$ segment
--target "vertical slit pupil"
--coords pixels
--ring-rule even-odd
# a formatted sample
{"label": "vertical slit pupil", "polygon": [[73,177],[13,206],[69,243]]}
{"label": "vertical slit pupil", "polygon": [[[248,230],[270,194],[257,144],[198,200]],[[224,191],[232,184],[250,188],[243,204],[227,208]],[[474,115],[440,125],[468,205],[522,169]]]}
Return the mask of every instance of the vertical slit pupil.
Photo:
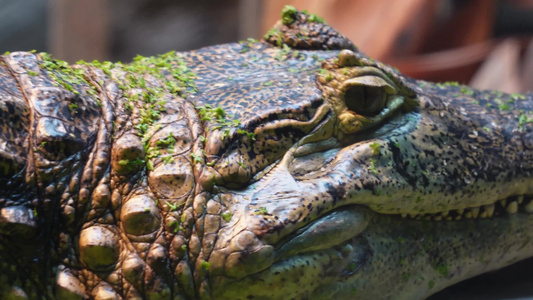
{"label": "vertical slit pupil", "polygon": [[385,104],[384,90],[380,87],[367,86],[359,85],[355,85],[346,90],[344,95],[344,99],[347,106],[350,110],[362,115],[370,116],[374,116],[381,112]]}

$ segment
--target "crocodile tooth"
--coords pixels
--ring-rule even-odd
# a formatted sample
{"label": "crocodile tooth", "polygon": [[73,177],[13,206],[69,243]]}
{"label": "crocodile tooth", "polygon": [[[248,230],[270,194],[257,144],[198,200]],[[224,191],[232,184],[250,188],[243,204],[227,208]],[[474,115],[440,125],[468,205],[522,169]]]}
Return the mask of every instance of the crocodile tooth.
{"label": "crocodile tooth", "polygon": [[448,221],[452,221],[452,217],[451,216],[447,216],[445,219]]}
{"label": "crocodile tooth", "polygon": [[487,217],[489,217],[489,218],[493,216],[495,208],[495,205],[493,204],[489,204],[491,205],[486,205],[485,204],[484,209],[487,213]]}
{"label": "crocodile tooth", "polygon": [[448,216],[449,212],[450,211],[446,211],[441,213],[442,217],[446,218]]}
{"label": "crocodile tooth", "polygon": [[462,219],[462,216],[460,215],[456,217],[456,218],[454,219],[458,221]]}
{"label": "crocodile tooth", "polygon": [[466,211],[465,218],[467,219],[471,219],[473,217],[472,212],[468,211],[467,213]]}
{"label": "crocodile tooth", "polygon": [[464,209],[457,209],[457,212],[459,216],[463,215],[464,211]]}
{"label": "crocodile tooth", "polygon": [[506,209],[509,214],[513,214],[517,213],[518,209],[518,203],[516,201],[512,201],[514,202],[509,203]]}
{"label": "crocodile tooth", "polygon": [[524,197],[525,196],[521,195],[517,197],[517,200],[518,204],[522,204],[524,199]]}
{"label": "crocodile tooth", "polygon": [[412,213],[410,213],[409,216],[410,218],[414,219],[419,215]]}
{"label": "crocodile tooth", "polygon": [[483,211],[480,215],[480,218],[487,218],[488,216],[488,215],[487,211]]}
{"label": "crocodile tooth", "polygon": [[500,205],[505,208],[507,204],[507,199],[502,199],[504,200],[499,200]]}
{"label": "crocodile tooth", "polygon": [[407,213],[403,213],[401,214],[402,218],[406,218],[407,217]]}
{"label": "crocodile tooth", "polygon": [[533,201],[530,201],[526,206],[525,204],[525,208],[524,206],[526,212],[529,213],[533,213]]}
{"label": "crocodile tooth", "polygon": [[435,216],[434,219],[434,221],[441,221],[443,219],[442,216]]}
{"label": "crocodile tooth", "polygon": [[471,208],[472,217],[475,218],[477,218],[479,214],[480,210],[480,208],[478,207],[473,207],[475,208]]}
{"label": "crocodile tooth", "polygon": [[430,221],[431,219],[431,215],[428,215],[423,218],[423,219],[427,221]]}

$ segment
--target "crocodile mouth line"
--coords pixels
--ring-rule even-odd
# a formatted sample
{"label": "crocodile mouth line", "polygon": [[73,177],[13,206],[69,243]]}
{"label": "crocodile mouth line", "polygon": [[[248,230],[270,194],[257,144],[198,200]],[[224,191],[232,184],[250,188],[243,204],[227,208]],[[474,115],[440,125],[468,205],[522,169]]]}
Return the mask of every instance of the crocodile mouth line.
{"label": "crocodile mouth line", "polygon": [[468,219],[485,219],[497,217],[501,217],[507,215],[513,215],[519,213],[533,214],[533,195],[515,195],[499,200],[494,203],[485,205],[450,210],[434,213],[403,213],[398,215],[405,219],[432,221],[458,221]]}

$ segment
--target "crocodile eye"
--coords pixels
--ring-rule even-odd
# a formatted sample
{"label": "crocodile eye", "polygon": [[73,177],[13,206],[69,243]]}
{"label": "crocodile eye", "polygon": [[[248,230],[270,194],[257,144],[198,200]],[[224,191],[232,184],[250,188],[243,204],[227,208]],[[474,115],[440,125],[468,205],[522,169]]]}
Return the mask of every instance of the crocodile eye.
{"label": "crocodile eye", "polygon": [[382,88],[378,87],[364,86],[360,85],[356,85],[349,88],[344,94],[345,102],[347,106],[350,110],[362,115],[369,116],[374,116],[378,114],[385,106],[387,98],[387,94]]}
{"label": "crocodile eye", "polygon": [[348,109],[358,114],[366,116],[374,116],[380,113],[386,106],[389,94],[396,94],[396,89],[382,78],[375,76],[361,76],[346,81],[343,86],[343,95],[344,101]]}

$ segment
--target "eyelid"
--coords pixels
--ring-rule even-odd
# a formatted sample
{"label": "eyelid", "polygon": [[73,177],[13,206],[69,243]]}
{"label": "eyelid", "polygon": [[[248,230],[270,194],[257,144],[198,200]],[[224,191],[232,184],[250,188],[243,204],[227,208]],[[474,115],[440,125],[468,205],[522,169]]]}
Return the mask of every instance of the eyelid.
{"label": "eyelid", "polygon": [[346,80],[341,87],[341,90],[344,92],[350,88],[354,86],[361,86],[380,87],[384,88],[384,89],[387,94],[397,94],[397,89],[392,85],[379,76],[366,75],[364,76],[360,76]]}

